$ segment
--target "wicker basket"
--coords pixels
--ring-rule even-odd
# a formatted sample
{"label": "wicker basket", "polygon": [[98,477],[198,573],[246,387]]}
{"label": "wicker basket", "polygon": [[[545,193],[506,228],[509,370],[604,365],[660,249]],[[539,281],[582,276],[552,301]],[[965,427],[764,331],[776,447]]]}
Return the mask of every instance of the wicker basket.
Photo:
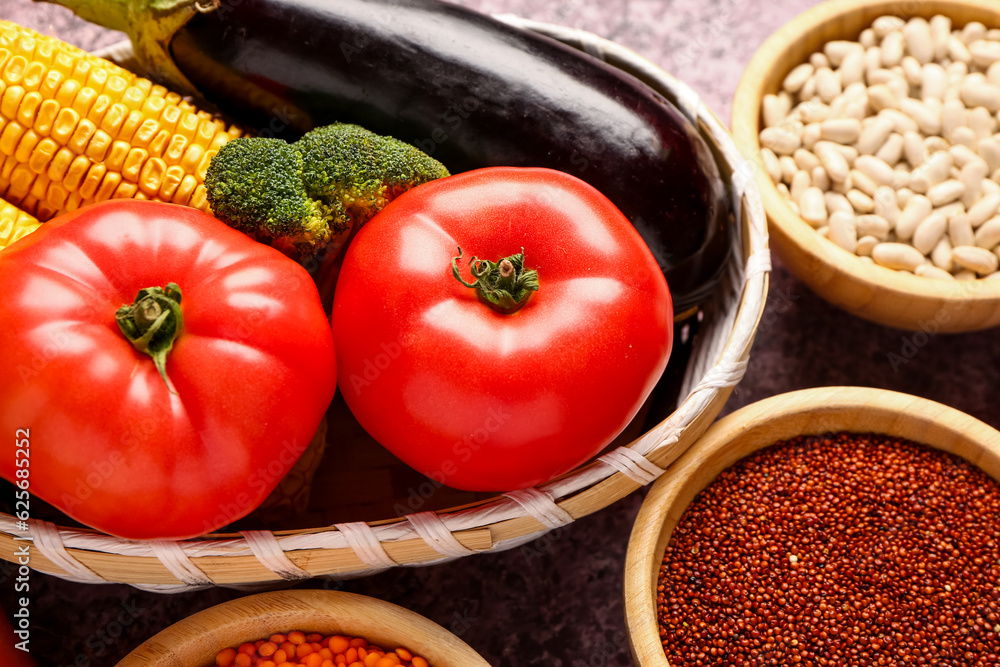
{"label": "wicker basket", "polygon": [[[606,507],[654,480],[704,432],[720,411],[745,370],[753,338],[764,307],[770,266],[765,216],[753,176],[758,167],[740,154],[726,129],[692,90],[635,53],[593,34],[504,15],[501,20],[554,37],[631,73],[671,100],[699,130],[710,146],[730,191],[734,250],[720,284],[699,315],[701,319],[674,413],[638,438],[545,485],[445,510],[421,512],[378,521],[341,523],[303,530],[250,530],[229,534],[213,534],[180,542],[124,540],[90,530],[60,527],[43,520],[28,521],[32,543],[31,568],[72,581],[91,583],[126,583],[145,590],[172,592],[212,586],[257,589],[313,577],[344,578],[362,576],[397,566],[427,565],[478,553],[508,549],[530,542],[545,533]],[[0,558],[14,562],[26,536],[12,515],[0,514]],[[128,56],[119,48],[105,54],[120,60]]]}

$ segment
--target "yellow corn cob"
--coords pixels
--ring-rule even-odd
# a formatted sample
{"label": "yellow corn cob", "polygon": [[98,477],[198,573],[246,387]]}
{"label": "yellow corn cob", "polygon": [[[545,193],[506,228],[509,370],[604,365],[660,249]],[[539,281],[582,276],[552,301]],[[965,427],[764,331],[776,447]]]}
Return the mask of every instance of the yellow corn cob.
{"label": "yellow corn cob", "polygon": [[0,250],[38,228],[41,223],[35,218],[0,198]]}
{"label": "yellow corn cob", "polygon": [[211,159],[227,141],[242,134],[240,127],[225,127],[224,123],[182,99],[179,95],[67,43],[0,19],[0,196],[43,221],[81,206],[110,198],[131,197],[171,202],[206,210],[208,205],[203,180]]}

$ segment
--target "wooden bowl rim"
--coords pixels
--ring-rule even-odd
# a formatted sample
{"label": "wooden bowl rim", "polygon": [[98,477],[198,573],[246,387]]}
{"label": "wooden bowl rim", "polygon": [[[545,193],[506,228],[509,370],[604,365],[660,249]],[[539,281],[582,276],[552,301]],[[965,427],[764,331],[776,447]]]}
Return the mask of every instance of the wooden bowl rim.
{"label": "wooden bowl rim", "polygon": [[[656,578],[663,551],[676,522],[688,505],[676,507],[680,495],[691,498],[715,479],[718,474],[743,458],[782,439],[802,434],[819,434],[832,431],[875,432],[908,439],[958,455],[983,469],[995,479],[1000,480],[1000,432],[975,417],[935,401],[899,392],[865,387],[822,387],[783,393],[748,405],[716,422],[652,487],[644,500],[633,526],[626,555],[624,591],[626,618],[632,654],[638,667],[670,667],[661,647],[655,606]],[[974,449],[977,455],[954,451],[945,436]],[[791,430],[787,435],[773,435],[775,427]]]}
{"label": "wooden bowl rim", "polygon": [[[738,84],[732,107],[731,128],[738,147],[756,166],[761,164],[759,136],[762,97],[767,92],[761,84],[776,71],[782,74],[774,79],[779,83],[788,72],[800,62],[788,62],[787,53],[805,38],[825,26],[836,25],[844,32],[843,18],[870,13],[873,18],[882,14],[928,17],[957,10],[994,18],[996,27],[1000,27],[1000,5],[992,6],[967,0],[922,0],[903,4],[897,0],[829,0],[795,17],[776,31],[757,49]],[[759,167],[754,170],[770,225],[793,242],[795,247],[815,262],[832,269],[871,290],[881,292],[893,298],[910,298],[954,304],[975,300],[1000,303],[1000,280],[951,281],[930,279],[904,273],[866,262],[821,236],[788,205],[765,170]],[[856,35],[843,34],[841,38],[854,39]],[[820,44],[836,37],[824,37]]]}
{"label": "wooden bowl rim", "polygon": [[295,589],[258,593],[238,598],[204,609],[166,628],[130,652],[116,667],[209,667],[213,665],[216,653],[224,648],[294,630],[361,637],[387,650],[404,647],[424,657],[435,667],[489,667],[489,663],[457,636],[440,625],[406,608],[371,597],[347,592],[316,589]]}

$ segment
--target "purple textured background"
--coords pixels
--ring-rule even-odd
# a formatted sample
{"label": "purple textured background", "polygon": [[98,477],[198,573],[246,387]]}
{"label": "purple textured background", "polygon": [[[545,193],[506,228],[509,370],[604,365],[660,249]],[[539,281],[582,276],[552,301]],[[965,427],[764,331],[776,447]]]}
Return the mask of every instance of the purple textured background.
{"label": "purple textured background", "polygon": [[[632,664],[623,615],[622,578],[628,535],[644,494],[639,493],[519,550],[464,559],[436,567],[397,570],[337,585],[344,589],[399,603],[452,629],[495,666],[595,667]],[[952,405],[1000,428],[997,330],[965,335],[918,336],[861,321],[826,304],[784,270],[776,259],[768,305],[746,375],[726,407],[727,412],[769,395],[812,386],[863,385],[904,391]],[[745,64],[770,33],[794,15],[817,3],[811,0],[471,0],[461,3],[488,12],[505,12],[590,30],[634,49],[690,85],[723,120],[728,120],[731,99]],[[93,586],[73,584],[37,573],[31,577],[31,650],[40,665],[112,665],[152,634],[198,610],[243,595],[235,591],[218,589],[175,595],[155,595],[120,585]],[[58,7],[21,0],[0,0],[0,16],[92,49],[118,41],[122,36],[83,24]],[[0,607],[13,611],[13,567],[0,562]],[[894,370],[888,356],[913,349],[919,349],[911,360]],[[304,587],[323,586],[317,582],[305,582]]]}

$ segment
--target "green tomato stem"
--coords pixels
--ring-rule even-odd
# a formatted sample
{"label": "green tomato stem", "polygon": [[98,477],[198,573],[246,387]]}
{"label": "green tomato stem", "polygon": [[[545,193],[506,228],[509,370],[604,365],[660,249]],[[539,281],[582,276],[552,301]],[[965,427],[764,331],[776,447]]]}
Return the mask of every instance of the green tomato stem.
{"label": "green tomato stem", "polygon": [[471,283],[466,281],[461,277],[457,263],[463,253],[459,246],[457,256],[452,259],[452,268],[453,276],[466,287],[475,289],[479,299],[499,313],[509,314],[517,311],[527,302],[533,292],[538,291],[539,283],[537,270],[524,268],[524,250],[517,254],[502,258],[497,262],[481,260],[474,256],[469,260],[470,270],[475,280]]}
{"label": "green tomato stem", "polygon": [[[126,339],[130,341],[135,349],[151,356],[158,371],[169,388],[165,367],[166,358],[182,328],[183,318],[180,305],[181,301],[181,291],[177,283],[168,283],[165,288],[153,287],[140,290],[134,302],[122,306],[116,311],[115,320]],[[177,393],[171,388],[171,393]]]}

